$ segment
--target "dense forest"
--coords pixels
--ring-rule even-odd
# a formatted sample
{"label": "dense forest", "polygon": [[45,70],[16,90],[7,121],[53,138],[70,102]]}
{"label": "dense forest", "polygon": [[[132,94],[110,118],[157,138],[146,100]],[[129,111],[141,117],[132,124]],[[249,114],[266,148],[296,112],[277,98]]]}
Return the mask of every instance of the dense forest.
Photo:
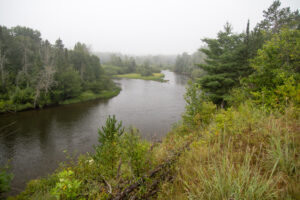
{"label": "dense forest", "polygon": [[1,76],[0,89],[0,112],[11,111],[15,111],[32,108],[39,108],[50,105],[80,101],[95,98],[112,96],[117,94],[117,89],[113,82],[105,73],[97,56],[91,55],[86,45],[78,42],[71,51],[65,48],[62,40],[58,39],[53,46],[48,40],[42,40],[40,32],[26,27],[19,26],[11,28],[0,26],[0,72]]}
{"label": "dense forest", "polygon": [[[181,121],[177,123],[162,142],[152,143],[142,140],[137,130],[133,128],[125,130],[122,124],[113,116],[108,118],[105,125],[98,132],[98,143],[93,154],[82,155],[76,162],[63,163],[60,169],[48,177],[29,182],[25,191],[12,199],[179,199],[247,199],[251,200],[292,199],[300,199],[300,134],[299,130],[300,116],[300,15],[298,10],[292,12],[289,7],[281,9],[279,1],[275,0],[267,10],[263,11],[263,19],[251,31],[249,22],[245,24],[246,29],[244,33],[233,33],[231,24],[226,23],[223,30],[218,33],[217,38],[208,38],[202,39],[208,46],[199,50],[205,55],[205,62],[197,64],[204,74],[199,78],[190,82],[185,97],[187,105]],[[11,178],[7,174],[6,181]]]}

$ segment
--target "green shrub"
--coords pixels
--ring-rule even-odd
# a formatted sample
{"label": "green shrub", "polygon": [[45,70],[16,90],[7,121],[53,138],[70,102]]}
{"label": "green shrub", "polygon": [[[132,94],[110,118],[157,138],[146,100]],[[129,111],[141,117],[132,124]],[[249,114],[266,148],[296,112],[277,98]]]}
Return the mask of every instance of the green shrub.
{"label": "green shrub", "polygon": [[118,147],[120,136],[124,133],[124,129],[122,126],[122,122],[117,123],[117,121],[114,115],[113,116],[113,117],[110,116],[107,118],[105,126],[102,126],[102,130],[98,129],[98,142],[100,143],[95,149],[96,151],[94,156],[94,160],[98,162],[104,169],[104,173],[111,177],[115,175],[116,175],[116,167],[119,156],[119,149],[118,151],[119,145]]}
{"label": "green shrub", "polygon": [[5,191],[6,192],[10,190],[10,183],[13,178],[13,175],[10,173],[8,173],[8,168],[7,166],[5,167],[0,168],[0,199],[2,199],[2,195]]}
{"label": "green shrub", "polygon": [[123,160],[127,161],[134,175],[138,177],[141,176],[144,171],[149,168],[149,164],[148,162],[150,159],[149,152],[150,146],[148,142],[144,141],[141,140],[139,133],[136,129],[131,129],[130,133],[125,133],[122,137],[120,144],[122,149]]}
{"label": "green shrub", "polygon": [[34,91],[33,89],[28,87],[24,89],[20,89],[19,87],[16,87],[11,99],[12,99],[13,103],[18,104],[31,103],[33,102],[34,98]]}
{"label": "green shrub", "polygon": [[185,95],[186,105],[185,113],[183,115],[183,120],[187,123],[193,125],[191,126],[201,125],[205,125],[209,123],[213,115],[216,111],[216,105],[211,102],[207,100],[204,94],[201,90],[200,84],[189,82],[189,87],[188,85],[187,91]]}
{"label": "green shrub", "polygon": [[56,183],[55,187],[51,190],[51,194],[57,198],[58,199],[78,199],[78,193],[81,183],[80,181],[75,179],[74,176],[74,172],[70,170],[64,170],[58,174],[59,181]]}
{"label": "green shrub", "polygon": [[284,111],[287,105],[291,103],[299,105],[300,103],[300,84],[296,83],[295,79],[291,76],[292,77],[286,77],[282,74],[281,73],[282,84],[278,84],[273,88],[272,89],[264,87],[259,91],[255,92],[252,92],[253,97],[255,102],[262,105],[268,109],[269,110],[273,109],[277,109],[281,111]]}
{"label": "green shrub", "polygon": [[15,106],[11,100],[0,100],[0,112],[12,111],[15,110]]}

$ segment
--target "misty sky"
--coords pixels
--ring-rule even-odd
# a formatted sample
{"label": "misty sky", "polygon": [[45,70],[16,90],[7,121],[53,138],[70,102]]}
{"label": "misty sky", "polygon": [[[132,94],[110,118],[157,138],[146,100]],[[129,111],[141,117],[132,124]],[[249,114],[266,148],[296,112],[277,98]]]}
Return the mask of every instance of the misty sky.
{"label": "misty sky", "polygon": [[[48,39],[52,44],[59,37],[62,39],[66,47],[72,48],[77,41],[83,42],[91,46],[93,51],[110,52],[118,52],[126,54],[134,54],[138,55],[151,54],[176,54],[184,52],[192,53],[198,49],[202,44],[201,39],[205,37],[215,37],[217,32],[221,30],[226,21],[230,22],[233,26],[235,32],[239,32],[245,29],[248,18],[252,27],[262,19],[262,11],[266,9],[272,4],[273,0],[158,0],[42,0],[0,0],[0,25],[4,25],[10,27],[18,25],[29,27],[40,31],[43,39]],[[290,6],[293,11],[300,8],[300,0],[282,0],[282,7]]]}

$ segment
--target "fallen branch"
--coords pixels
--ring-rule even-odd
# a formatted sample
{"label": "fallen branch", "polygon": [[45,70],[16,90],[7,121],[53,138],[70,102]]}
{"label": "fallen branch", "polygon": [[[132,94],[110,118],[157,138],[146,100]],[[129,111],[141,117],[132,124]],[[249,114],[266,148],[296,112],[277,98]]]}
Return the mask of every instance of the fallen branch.
{"label": "fallen branch", "polygon": [[[148,174],[143,176],[138,180],[134,183],[130,185],[121,192],[122,193],[116,194],[116,196],[115,197],[111,197],[112,200],[121,200],[126,198],[132,192],[145,182],[148,178],[152,178],[156,176],[159,172],[164,171],[165,169],[173,164],[183,152],[185,149],[189,149],[189,145],[191,144],[191,141],[184,146],[182,150],[175,153],[174,153],[172,157],[156,167],[155,169],[151,170]],[[157,193],[156,188],[157,187],[160,180],[154,180],[154,181],[151,187],[149,187],[154,189],[147,194],[146,194],[144,199],[149,197],[152,196]]]}
{"label": "fallen branch", "polygon": [[109,194],[112,194],[112,189],[111,185],[107,182],[103,176],[101,174],[101,177],[104,183],[107,185]]}

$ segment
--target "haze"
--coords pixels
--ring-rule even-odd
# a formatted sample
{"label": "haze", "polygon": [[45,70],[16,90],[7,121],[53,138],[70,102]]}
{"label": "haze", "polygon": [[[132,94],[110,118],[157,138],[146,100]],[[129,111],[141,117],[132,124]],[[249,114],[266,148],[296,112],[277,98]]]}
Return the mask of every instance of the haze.
{"label": "haze", "polygon": [[[120,52],[126,54],[144,55],[147,54],[178,54],[184,52],[192,53],[198,49],[202,44],[201,39],[205,37],[215,37],[217,32],[221,30],[226,21],[230,22],[233,26],[235,32],[240,32],[244,30],[248,19],[250,18],[251,28],[262,19],[262,11],[267,8],[272,4],[273,0],[254,0],[250,1],[234,0],[227,1],[221,0],[150,0],[112,0],[108,1],[90,0],[81,1],[77,0],[63,0],[65,1],[53,0],[44,1],[36,0],[0,0],[0,24],[9,27],[20,25],[29,27],[40,31],[43,39],[48,39],[53,44],[58,37],[62,39],[66,47],[72,48],[77,41],[83,42],[91,46],[93,51],[110,52]],[[296,0],[282,0],[282,7],[290,6],[291,10],[300,9],[300,1]]]}

